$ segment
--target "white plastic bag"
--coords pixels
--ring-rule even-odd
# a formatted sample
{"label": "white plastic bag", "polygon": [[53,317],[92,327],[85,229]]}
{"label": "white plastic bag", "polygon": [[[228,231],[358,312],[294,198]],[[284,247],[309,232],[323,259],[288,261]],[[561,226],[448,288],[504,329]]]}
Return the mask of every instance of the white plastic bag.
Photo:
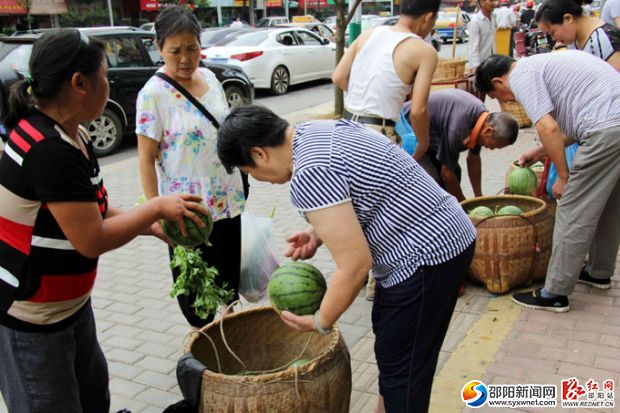
{"label": "white plastic bag", "polygon": [[270,239],[273,227],[273,219],[269,217],[257,217],[246,207],[241,215],[242,225],[242,238],[241,271],[239,289],[239,293],[248,301],[253,303],[257,302],[264,297],[267,291],[268,283],[271,275],[279,265],[272,251],[270,244]]}

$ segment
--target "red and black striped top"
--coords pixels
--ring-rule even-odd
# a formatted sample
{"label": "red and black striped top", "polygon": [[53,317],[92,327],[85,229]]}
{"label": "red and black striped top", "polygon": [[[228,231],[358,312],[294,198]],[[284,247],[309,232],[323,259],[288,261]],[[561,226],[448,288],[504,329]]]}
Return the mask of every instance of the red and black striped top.
{"label": "red and black striped top", "polygon": [[0,323],[11,328],[27,331],[42,331],[62,328],[73,320],[88,301],[95,279],[98,260],[82,256],[69,242],[46,205],[55,202],[97,202],[102,215],[107,214],[108,196],[100,175],[100,169],[86,131],[81,129],[79,135],[87,147],[88,159],[74,140],[69,138],[53,120],[41,112],[36,112],[22,120],[10,134],[0,161]]}

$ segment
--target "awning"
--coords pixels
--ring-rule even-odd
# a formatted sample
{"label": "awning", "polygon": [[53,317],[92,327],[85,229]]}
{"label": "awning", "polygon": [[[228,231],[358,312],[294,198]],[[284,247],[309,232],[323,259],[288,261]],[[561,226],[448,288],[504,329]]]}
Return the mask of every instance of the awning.
{"label": "awning", "polygon": [[[155,0],[140,0],[140,11],[155,11],[165,7],[175,5],[175,3],[169,3],[164,0],[160,2],[161,1]],[[192,9],[196,8],[194,3],[190,3],[186,5]],[[185,1],[179,1],[179,4],[185,4]]]}
{"label": "awning", "polygon": [[[67,7],[64,0],[32,0],[30,14],[35,15],[44,15],[61,14],[67,12]],[[24,2],[19,2],[16,0],[0,0],[0,15],[26,15],[27,11],[23,6]]]}

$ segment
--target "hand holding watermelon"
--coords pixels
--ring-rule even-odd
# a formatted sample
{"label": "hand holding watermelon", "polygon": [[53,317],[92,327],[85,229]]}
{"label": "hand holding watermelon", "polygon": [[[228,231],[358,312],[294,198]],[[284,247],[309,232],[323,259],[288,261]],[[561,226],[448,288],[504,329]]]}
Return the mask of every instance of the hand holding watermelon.
{"label": "hand holding watermelon", "polygon": [[291,312],[287,311],[283,311],[281,314],[281,319],[289,326],[295,329],[303,332],[307,332],[316,331],[316,329],[313,315],[309,315],[299,316]]}
{"label": "hand holding watermelon", "polygon": [[518,160],[519,164],[523,166],[529,166],[534,164],[542,159],[545,154],[545,148],[541,145],[530,149],[523,153]]}

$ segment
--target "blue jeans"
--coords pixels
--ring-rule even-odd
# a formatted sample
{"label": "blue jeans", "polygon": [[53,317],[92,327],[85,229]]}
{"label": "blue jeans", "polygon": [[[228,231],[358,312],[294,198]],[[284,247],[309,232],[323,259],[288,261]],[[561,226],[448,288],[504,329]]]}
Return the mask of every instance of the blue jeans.
{"label": "blue jeans", "polygon": [[408,279],[387,289],[377,283],[372,312],[373,331],[375,335],[375,352],[379,373],[379,392],[384,398],[385,409],[387,413],[426,413],[429,405],[432,384],[440,350],[447,331],[461,286],[472,259],[475,248],[475,241],[468,248],[452,259],[440,265],[421,267]]}
{"label": "blue jeans", "polygon": [[110,406],[107,363],[97,340],[94,316],[89,301],[79,317],[69,326],[59,331],[41,333],[17,331],[0,325],[0,390],[10,413],[32,413],[36,412],[49,413],[108,413]]}

